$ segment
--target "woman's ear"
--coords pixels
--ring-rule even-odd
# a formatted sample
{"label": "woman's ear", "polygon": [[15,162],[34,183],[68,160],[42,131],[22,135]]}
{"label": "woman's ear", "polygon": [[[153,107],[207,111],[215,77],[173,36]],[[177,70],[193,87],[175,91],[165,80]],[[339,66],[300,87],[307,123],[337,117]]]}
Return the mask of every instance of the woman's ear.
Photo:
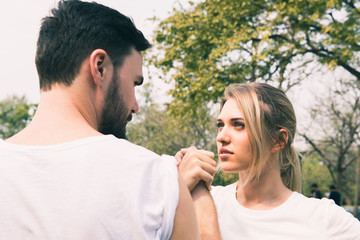
{"label": "woman's ear", "polygon": [[108,56],[106,52],[102,49],[97,49],[93,51],[90,56],[90,68],[92,77],[94,81],[95,85],[101,86],[103,83],[104,78],[105,80],[106,66],[106,62],[108,58]]}
{"label": "woman's ear", "polygon": [[275,153],[275,152],[279,151],[285,147],[288,141],[288,132],[287,130],[282,128],[282,129],[279,130],[278,135],[277,141],[275,143],[271,150],[271,152]]}

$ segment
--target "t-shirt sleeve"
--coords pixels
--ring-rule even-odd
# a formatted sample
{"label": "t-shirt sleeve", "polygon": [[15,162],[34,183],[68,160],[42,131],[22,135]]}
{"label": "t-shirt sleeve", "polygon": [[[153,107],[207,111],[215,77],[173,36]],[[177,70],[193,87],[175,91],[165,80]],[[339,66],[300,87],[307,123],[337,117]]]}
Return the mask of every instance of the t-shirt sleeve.
{"label": "t-shirt sleeve", "polygon": [[163,200],[164,204],[163,211],[163,219],[162,224],[158,232],[159,239],[169,239],[172,233],[175,215],[176,209],[178,204],[179,196],[178,174],[176,165],[177,163],[174,157],[166,155],[161,155],[161,163],[163,174],[163,179],[161,180]]}
{"label": "t-shirt sleeve", "polygon": [[328,210],[331,217],[330,218],[329,224],[327,227],[328,231],[332,237],[336,237],[333,239],[356,240],[360,240],[360,221],[354,217],[351,213],[348,212],[342,207],[337,206],[333,201],[328,201],[326,198],[328,206]]}

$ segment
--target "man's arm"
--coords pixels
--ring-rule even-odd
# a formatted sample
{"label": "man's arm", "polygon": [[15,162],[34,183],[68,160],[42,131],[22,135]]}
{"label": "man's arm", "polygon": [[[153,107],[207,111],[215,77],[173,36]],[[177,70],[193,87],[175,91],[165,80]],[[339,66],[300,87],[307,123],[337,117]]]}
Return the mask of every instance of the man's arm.
{"label": "man's arm", "polygon": [[179,174],[179,200],[175,215],[174,224],[172,235],[170,239],[173,240],[199,240],[200,238],[199,230],[196,218],[196,216],[192,199],[187,187]]}
{"label": "man's arm", "polygon": [[221,238],[218,222],[217,214],[215,205],[209,191],[208,190],[204,181],[200,181],[196,186],[191,193],[192,198],[194,203],[195,210],[200,231],[200,235],[202,240],[220,240]]}
{"label": "man's arm", "polygon": [[214,175],[216,171],[216,162],[213,160],[214,154],[204,150],[199,150],[194,147],[189,147],[191,148],[183,149],[175,156],[178,162],[179,175],[183,178],[189,190],[194,204],[197,221],[198,227],[199,225],[201,239],[217,240],[221,239],[220,232],[218,224],[216,208],[209,190]]}

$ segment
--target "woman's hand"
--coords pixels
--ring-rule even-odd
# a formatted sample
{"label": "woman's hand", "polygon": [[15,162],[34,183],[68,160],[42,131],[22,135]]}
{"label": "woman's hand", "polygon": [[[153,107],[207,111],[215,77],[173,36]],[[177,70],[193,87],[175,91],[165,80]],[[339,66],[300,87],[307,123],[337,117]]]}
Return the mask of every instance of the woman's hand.
{"label": "woman's hand", "polygon": [[199,150],[193,146],[186,149],[181,149],[175,156],[180,174],[188,187],[190,192],[194,189],[194,187],[198,184],[201,179],[206,183],[206,187],[210,190],[212,181],[215,174],[217,170],[216,167],[216,161],[212,158],[214,158],[214,153],[204,150]]}

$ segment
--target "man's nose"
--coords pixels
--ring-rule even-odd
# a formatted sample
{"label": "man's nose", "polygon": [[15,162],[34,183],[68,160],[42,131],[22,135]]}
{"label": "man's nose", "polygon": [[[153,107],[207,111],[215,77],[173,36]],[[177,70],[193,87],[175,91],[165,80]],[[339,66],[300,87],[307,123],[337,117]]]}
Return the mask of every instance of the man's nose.
{"label": "man's nose", "polygon": [[132,113],[137,113],[139,110],[139,105],[136,99],[135,100],[134,104],[131,110]]}

